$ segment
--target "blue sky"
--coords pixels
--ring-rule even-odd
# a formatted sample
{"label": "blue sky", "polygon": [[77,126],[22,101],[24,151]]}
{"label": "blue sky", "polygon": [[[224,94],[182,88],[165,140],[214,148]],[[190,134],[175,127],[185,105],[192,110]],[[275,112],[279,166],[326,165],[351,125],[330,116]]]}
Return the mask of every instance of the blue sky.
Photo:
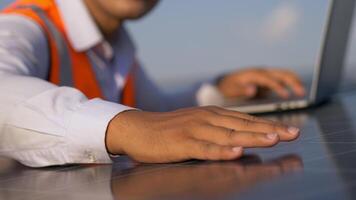
{"label": "blue sky", "polygon": [[[248,66],[267,66],[290,67],[299,72],[310,71],[315,62],[320,45],[322,30],[326,17],[329,1],[325,0],[226,0],[222,1],[210,0],[196,0],[192,1],[162,1],[153,13],[141,20],[126,24],[136,43],[140,59],[151,76],[161,83],[173,82],[200,77],[205,77]],[[1,0],[0,6],[10,0]],[[355,59],[351,56],[349,63],[353,63]]]}
{"label": "blue sky", "polygon": [[211,75],[242,67],[266,65],[271,66],[291,66],[300,71],[314,64],[321,38],[322,29],[328,6],[328,1],[322,0],[270,0],[266,1],[254,0],[226,0],[222,1],[210,0],[195,0],[188,3],[180,1],[162,1],[161,5],[148,17],[138,22],[130,23],[129,27],[139,47],[139,54],[141,59],[155,77],[165,77],[169,80],[176,77],[192,77],[202,75]]}

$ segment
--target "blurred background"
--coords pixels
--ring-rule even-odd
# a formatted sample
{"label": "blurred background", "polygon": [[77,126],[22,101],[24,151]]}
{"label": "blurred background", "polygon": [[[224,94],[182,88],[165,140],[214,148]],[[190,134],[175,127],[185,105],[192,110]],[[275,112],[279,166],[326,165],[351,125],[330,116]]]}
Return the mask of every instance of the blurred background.
{"label": "blurred background", "polygon": [[[151,77],[161,86],[167,90],[179,87],[183,88],[196,81],[213,77],[228,71],[253,66],[263,66],[284,67],[292,69],[307,78],[311,77],[313,68],[316,63],[322,39],[323,30],[325,26],[329,4],[329,0],[269,0],[265,1],[257,0],[226,0],[222,1],[210,0],[195,0],[193,1],[162,1],[154,11],[146,17],[140,20],[130,22],[126,25],[131,33],[136,44],[140,60]],[[353,31],[346,64],[346,80],[353,80],[351,71],[356,72],[353,68],[356,68],[356,31]],[[13,0],[0,0],[0,9]]]}

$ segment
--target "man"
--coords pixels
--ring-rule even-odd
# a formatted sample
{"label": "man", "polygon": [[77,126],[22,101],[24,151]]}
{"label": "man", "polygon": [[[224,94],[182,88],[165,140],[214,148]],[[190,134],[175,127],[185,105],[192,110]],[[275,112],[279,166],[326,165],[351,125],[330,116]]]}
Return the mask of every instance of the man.
{"label": "man", "polygon": [[219,78],[218,82],[200,84],[181,94],[171,95],[163,94],[147,76],[135,58],[135,49],[124,27],[124,21],[142,17],[155,7],[157,0],[20,0],[3,11],[0,17],[0,148],[1,154],[15,159],[28,166],[37,167],[75,163],[111,163],[111,156],[127,155],[140,162],[155,163],[177,162],[189,159],[224,160],[236,159],[242,155],[243,148],[272,146],[281,141],[288,141],[298,138],[299,129],[237,112],[229,111],[215,106],[197,107],[207,100],[219,96],[234,98],[251,98],[257,94],[260,87],[268,88],[284,98],[289,98],[288,87],[297,95],[304,96],[304,89],[297,76],[291,72],[277,69],[272,70],[252,69],[232,73]]}

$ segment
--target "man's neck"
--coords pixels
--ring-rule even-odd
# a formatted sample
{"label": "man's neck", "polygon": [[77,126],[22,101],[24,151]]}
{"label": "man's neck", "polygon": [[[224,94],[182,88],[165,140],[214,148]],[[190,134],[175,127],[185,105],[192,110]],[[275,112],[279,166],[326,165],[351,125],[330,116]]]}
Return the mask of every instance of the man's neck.
{"label": "man's neck", "polygon": [[88,0],[84,0],[85,3],[94,20],[103,34],[106,39],[108,39],[112,38],[114,33],[119,29],[122,23],[123,22],[114,17],[109,14],[106,13],[101,10],[98,5],[96,5],[94,1]]}

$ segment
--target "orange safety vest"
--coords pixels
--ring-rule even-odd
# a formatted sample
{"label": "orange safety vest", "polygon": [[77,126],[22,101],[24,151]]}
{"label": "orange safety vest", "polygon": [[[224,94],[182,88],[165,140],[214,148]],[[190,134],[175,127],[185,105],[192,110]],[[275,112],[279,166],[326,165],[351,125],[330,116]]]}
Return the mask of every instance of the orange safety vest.
{"label": "orange safety vest", "polygon": [[[83,92],[88,98],[104,98],[97,80],[96,81],[96,76],[86,52],[76,52],[69,42],[64,25],[57,7],[54,0],[18,0],[2,11],[6,14],[18,14],[30,18],[39,24],[46,33],[47,39],[49,44],[50,56],[50,68],[48,77],[48,81],[61,86],[68,86],[76,88]],[[131,107],[135,106],[134,70],[136,69],[136,64],[134,64],[127,78],[121,97],[121,103]]]}

